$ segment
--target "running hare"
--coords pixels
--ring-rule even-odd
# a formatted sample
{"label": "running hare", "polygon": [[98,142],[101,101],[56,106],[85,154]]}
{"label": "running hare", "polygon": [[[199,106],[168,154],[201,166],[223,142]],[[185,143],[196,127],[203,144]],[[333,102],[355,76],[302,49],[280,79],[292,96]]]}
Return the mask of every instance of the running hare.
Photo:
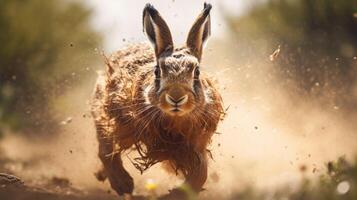
{"label": "running hare", "polygon": [[211,5],[205,3],[203,10],[194,23],[189,33],[185,46],[177,48],[174,47],[170,31],[167,25],[156,9],[148,3],[143,10],[143,28],[153,47],[143,44],[133,45],[117,52],[106,59],[107,72],[99,76],[96,85],[92,105],[92,112],[95,122],[99,144],[99,156],[104,166],[103,170],[96,175],[103,180],[108,178],[113,189],[120,195],[132,193],[134,187],[132,178],[124,168],[121,156],[126,151],[137,151],[139,156],[131,162],[142,172],[158,162],[165,162],[165,166],[185,176],[185,184],[189,185],[193,190],[199,192],[207,178],[207,161],[209,153],[207,148],[220,120],[223,116],[222,100],[211,80],[200,73],[202,52],[203,46],[210,34],[210,15]]}

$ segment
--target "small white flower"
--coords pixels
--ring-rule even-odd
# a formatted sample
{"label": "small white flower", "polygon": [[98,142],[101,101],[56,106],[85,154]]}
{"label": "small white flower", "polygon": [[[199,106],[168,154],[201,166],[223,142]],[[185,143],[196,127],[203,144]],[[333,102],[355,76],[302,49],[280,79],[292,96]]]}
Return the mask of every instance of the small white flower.
{"label": "small white flower", "polygon": [[337,186],[337,192],[342,195],[342,194],[346,194],[350,189],[350,185],[348,181],[344,181],[340,182]]}

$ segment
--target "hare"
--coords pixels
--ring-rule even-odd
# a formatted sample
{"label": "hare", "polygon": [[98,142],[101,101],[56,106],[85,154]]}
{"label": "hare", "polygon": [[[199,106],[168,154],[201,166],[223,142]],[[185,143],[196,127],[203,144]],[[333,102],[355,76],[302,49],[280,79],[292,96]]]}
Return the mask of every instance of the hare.
{"label": "hare", "polygon": [[120,195],[131,194],[134,188],[133,179],[123,166],[122,156],[125,151],[137,151],[139,156],[131,162],[142,172],[158,162],[164,162],[166,166],[183,175],[186,183],[196,192],[200,192],[207,178],[207,160],[210,153],[207,147],[224,113],[222,99],[210,78],[200,73],[203,47],[210,34],[210,15],[211,5],[205,3],[203,10],[194,23],[189,32],[185,46],[177,48],[174,47],[171,34],[168,26],[157,10],[150,4],[146,5],[143,11],[143,29],[152,45],[142,44],[132,45],[115,53],[106,59],[107,72],[99,75],[92,100],[92,114],[95,122],[99,147],[99,155],[104,167],[102,171],[96,175],[102,180],[108,178],[112,188]]}

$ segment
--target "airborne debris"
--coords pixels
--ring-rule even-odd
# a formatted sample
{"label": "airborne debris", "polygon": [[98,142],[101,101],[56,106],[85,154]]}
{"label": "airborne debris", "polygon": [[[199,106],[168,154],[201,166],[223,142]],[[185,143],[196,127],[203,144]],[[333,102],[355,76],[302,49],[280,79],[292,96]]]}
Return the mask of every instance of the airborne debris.
{"label": "airborne debris", "polygon": [[216,173],[218,172],[214,172],[210,174],[210,176],[211,180],[215,183],[219,182],[219,178],[220,178],[218,174]]}
{"label": "airborne debris", "polygon": [[62,125],[66,125],[72,122],[73,118],[71,117],[69,117],[59,123]]}
{"label": "airborne debris", "polygon": [[280,45],[278,45],[278,47],[269,57],[271,62],[272,60],[272,62],[276,60],[274,59],[278,59],[276,58],[278,57],[281,50]]}
{"label": "airborne debris", "polygon": [[315,173],[317,170],[315,166],[312,171],[312,173]]}
{"label": "airborne debris", "polygon": [[307,168],[307,166],[303,164],[304,165],[300,165],[299,170],[299,171],[303,173],[306,172]]}

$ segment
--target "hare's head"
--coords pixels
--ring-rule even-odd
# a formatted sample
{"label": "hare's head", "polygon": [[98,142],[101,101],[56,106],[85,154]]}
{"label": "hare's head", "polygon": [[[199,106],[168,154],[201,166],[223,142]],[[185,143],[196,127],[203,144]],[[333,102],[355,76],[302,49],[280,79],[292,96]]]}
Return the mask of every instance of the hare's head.
{"label": "hare's head", "polygon": [[210,34],[210,15],[211,5],[205,3],[203,10],[194,23],[188,34],[185,46],[178,48],[174,47],[170,31],[166,23],[155,8],[151,5],[147,4],[143,12],[143,29],[155,49],[156,61],[156,65],[153,70],[154,78],[150,86],[145,89],[145,97],[149,103],[156,106],[171,116],[184,116],[197,108],[201,108],[208,100],[204,90],[200,76],[200,64],[203,47]]}

